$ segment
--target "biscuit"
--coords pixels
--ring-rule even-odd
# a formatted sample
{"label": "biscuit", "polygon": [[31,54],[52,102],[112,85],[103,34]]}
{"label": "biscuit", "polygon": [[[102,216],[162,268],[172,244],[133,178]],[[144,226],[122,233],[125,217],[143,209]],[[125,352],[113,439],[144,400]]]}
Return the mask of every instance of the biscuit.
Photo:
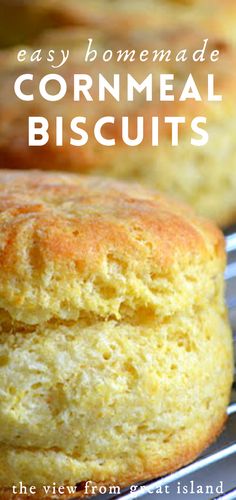
{"label": "biscuit", "polygon": [[[37,96],[37,88],[40,78],[52,69],[47,63],[21,63],[21,72],[34,73],[34,87],[36,95],[34,102],[22,102],[14,96],[13,83],[19,73],[19,63],[16,64],[16,50],[1,52],[0,125],[0,168],[33,168],[67,170],[98,175],[106,175],[120,179],[134,180],[168,193],[192,205],[198,213],[211,218],[224,227],[236,221],[236,146],[234,138],[235,120],[235,48],[216,39],[209,40],[206,56],[208,60],[203,63],[194,63],[190,57],[186,63],[140,61],[120,63],[112,60],[107,64],[98,59],[89,65],[83,61],[91,32],[84,30],[70,30],[51,32],[43,37],[37,47],[42,46],[45,52],[48,48],[70,47],[70,58],[60,72],[68,83],[74,73],[89,73],[95,80],[94,101],[91,103],[81,100],[79,104],[73,102],[73,93],[70,89],[64,99],[56,103],[50,103]],[[127,73],[132,74],[138,81],[142,81],[145,75],[153,72],[154,86],[157,90],[159,73],[173,73],[180,87],[186,80],[189,73],[194,75],[202,95],[202,102],[159,102],[154,98],[152,103],[146,103],[144,92],[132,103],[122,98],[119,104],[113,98],[107,99],[105,103],[97,103],[96,84],[98,73],[103,73],[110,82],[114,73],[120,73],[122,82],[126,81]],[[206,37],[206,32],[197,32],[190,28],[179,28],[173,30],[151,31],[145,38],[145,49],[171,48],[175,51],[186,46],[190,55]],[[115,51],[118,47],[123,50],[135,48],[138,52],[143,49],[143,36],[129,33],[120,37],[94,32],[94,44],[99,55],[109,48]],[[43,147],[28,147],[28,119],[30,115],[45,116],[48,120],[51,133],[49,143]],[[136,116],[144,116],[147,123],[144,141],[141,145],[133,148],[124,145],[121,138],[120,121],[122,115],[128,115],[130,122],[130,135],[136,137]],[[93,124],[104,115],[115,116],[116,124],[107,129],[106,134],[116,137],[116,147],[108,147],[99,145],[92,136]],[[90,141],[80,149],[70,145],[70,121],[77,114],[87,117],[87,129]],[[195,116],[205,116],[207,120],[206,128],[209,135],[209,142],[203,147],[193,147],[190,142],[190,121]],[[172,147],[170,141],[170,129],[161,125],[163,116],[177,115],[186,116],[186,125],[182,128],[178,147]],[[207,102],[206,85],[208,72],[215,74],[216,92],[223,95],[223,102]],[[160,115],[160,139],[158,148],[151,146],[149,126],[153,115]],[[63,116],[65,124],[64,147],[56,147],[54,135],[56,115]],[[220,51],[220,58],[218,62],[209,62],[209,54],[218,47]]]}
{"label": "biscuit", "polygon": [[78,485],[79,494],[83,494],[84,482],[91,481],[96,485],[125,485],[166,474],[193,460],[219,434],[225,421],[232,380],[232,340],[224,299],[224,278],[225,256],[223,235],[213,224],[192,214],[189,208],[176,203],[153,190],[99,178],[47,172],[18,172],[0,171],[0,487],[4,498],[11,498],[11,488],[21,481],[27,485],[35,485],[40,493],[44,485]]}
{"label": "biscuit", "polygon": [[127,3],[127,0],[120,0],[112,3],[108,0],[88,0],[78,4],[77,0],[70,0],[66,3],[62,0],[51,3],[51,8],[54,7],[54,13],[61,16],[62,24],[64,16],[64,25],[70,23],[76,25],[95,27],[100,29],[119,33],[123,31],[130,30],[144,29],[148,32],[151,29],[159,27],[159,29],[173,27],[177,27],[183,24],[195,28],[206,29],[209,36],[223,37],[229,42],[236,44],[235,26],[236,16],[236,6],[234,0],[210,0],[207,2],[203,0],[137,0]]}
{"label": "biscuit", "polygon": [[235,44],[236,40],[235,31],[236,9],[234,0],[208,0],[208,3],[204,0],[137,0],[130,2],[123,0],[112,2],[108,0],[84,0],[79,2],[75,0],[34,0],[33,4],[30,0],[0,0],[0,8],[1,30],[0,45],[5,46],[24,42],[28,43],[48,28],[72,26],[95,28],[114,34],[124,33],[128,31],[136,31],[141,28],[147,32],[151,29],[159,27],[161,29],[185,24],[187,26],[205,28],[210,36],[220,36]]}

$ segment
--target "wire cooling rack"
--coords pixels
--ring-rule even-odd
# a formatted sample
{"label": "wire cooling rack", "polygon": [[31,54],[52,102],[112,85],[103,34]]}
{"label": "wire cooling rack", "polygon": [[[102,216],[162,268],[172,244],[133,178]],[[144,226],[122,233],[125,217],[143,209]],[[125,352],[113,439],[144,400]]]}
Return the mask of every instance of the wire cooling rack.
{"label": "wire cooling rack", "polygon": [[[226,427],[219,439],[194,462],[171,474],[159,479],[138,484],[136,490],[131,492],[130,488],[122,491],[119,495],[102,495],[96,496],[96,500],[132,500],[142,497],[142,500],[152,499],[158,498],[172,500],[188,500],[195,498],[210,500],[236,500],[236,378],[234,384],[231,403],[228,408],[228,419]],[[226,286],[226,296],[233,332],[235,355],[236,353],[236,227],[225,232],[228,262],[225,274]],[[203,492],[196,493],[190,491],[195,491],[198,486],[202,487]],[[188,489],[187,493],[183,491],[183,485]]]}

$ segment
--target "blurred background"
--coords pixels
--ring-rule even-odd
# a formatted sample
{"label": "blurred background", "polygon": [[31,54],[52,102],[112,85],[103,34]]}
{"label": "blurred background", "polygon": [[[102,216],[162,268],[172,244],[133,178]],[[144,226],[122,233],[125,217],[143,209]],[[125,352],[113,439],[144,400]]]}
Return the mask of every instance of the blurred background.
{"label": "blurred background", "polygon": [[[0,168],[61,170],[108,176],[138,182],[158,189],[189,204],[198,213],[208,217],[224,228],[230,227],[228,234],[233,233],[232,225],[236,223],[236,35],[236,0],[32,0],[0,0]],[[90,73],[94,80],[100,71],[109,81],[114,73],[120,73],[124,79],[128,72],[141,81],[148,73],[153,72],[155,90],[158,90],[160,73],[174,73],[178,91],[190,72],[194,75],[203,96],[203,102],[170,103],[146,102],[142,95],[133,103],[127,104],[125,100],[118,103],[111,99],[99,104],[94,91],[94,103],[73,102],[72,78],[74,73]],[[193,63],[190,58],[186,63],[164,62],[156,64],[151,61],[119,64],[112,60],[109,65],[96,61],[89,66],[83,61],[89,38],[94,38],[95,48],[101,53],[107,49],[115,50],[119,48],[140,50],[169,49],[176,51],[186,47],[190,53],[201,46],[204,39],[209,39],[207,55],[214,49],[220,50],[219,62]],[[201,484],[219,484],[219,478],[223,480],[225,491],[235,487],[236,454],[224,454],[225,447],[235,444],[236,426],[236,413],[232,412],[227,428],[217,444],[207,451],[207,457],[223,449],[222,457],[216,464],[209,462],[208,468],[191,474],[183,482],[194,480]],[[64,66],[56,71],[64,76],[69,84],[69,91],[65,98],[57,103],[47,103],[37,94],[37,84],[42,76],[53,71],[45,56],[51,50],[70,49],[70,59]],[[115,134],[117,145],[113,148],[102,147],[92,138],[86,146],[76,148],[70,145],[70,120],[77,115],[87,116],[90,132],[96,120],[103,115],[114,115],[116,119],[115,128],[106,127],[105,133],[108,138]],[[160,146],[153,148],[149,141],[150,117],[157,115],[161,117],[174,114],[187,116],[186,127],[182,127],[179,146],[171,147],[168,130],[161,126],[160,133]],[[28,147],[27,141],[28,116],[44,116],[49,120],[50,140],[46,146],[38,148]],[[135,137],[137,116],[144,115],[147,133],[143,144],[136,148],[127,147],[121,141],[120,122],[123,115],[130,116],[130,134]],[[189,124],[195,115],[206,115],[209,141],[206,146],[198,148],[191,146],[189,138]],[[14,94],[14,80],[23,72],[34,73],[35,97],[34,102],[20,102]],[[228,302],[231,307],[231,322],[236,326],[235,306],[236,294],[235,270],[236,240],[229,254],[228,281]],[[223,101],[219,103],[208,103],[206,93],[206,77],[208,73],[216,74],[217,92],[223,94]],[[42,48],[42,62],[33,64],[29,59],[19,65],[16,55],[21,48],[29,53]],[[63,116],[65,123],[63,147],[55,147],[55,116]],[[177,498],[174,493],[167,498]],[[179,500],[187,495],[178,495]]]}
{"label": "blurred background", "polygon": [[[0,168],[37,168],[49,170],[55,169],[115,177],[119,179],[134,180],[163,191],[191,205],[198,213],[211,218],[225,228],[236,221],[236,189],[235,88],[236,2],[232,0],[141,0],[33,0],[0,0]],[[115,73],[120,72],[124,82],[128,72],[141,81],[152,71],[154,82],[154,89],[158,91],[160,73],[174,73],[176,93],[181,89],[188,75],[192,73],[198,84],[203,100],[198,103],[191,101],[170,103],[146,102],[143,93],[131,104],[124,100],[117,104],[112,98],[103,103],[97,103],[94,89],[94,103],[83,101],[74,104],[72,80],[73,73],[89,73],[95,79],[100,71],[109,81]],[[144,63],[116,62],[113,58],[109,64],[97,60],[89,64],[84,63],[84,56],[88,43],[88,38],[93,38],[95,48],[101,53],[108,49],[152,50],[170,49],[175,53],[185,47],[190,54],[197,48],[202,47],[203,39],[208,39],[205,63],[193,63],[190,57],[186,63],[166,62],[153,63],[150,59]],[[55,103],[45,102],[37,92],[38,82],[44,75],[53,71],[45,56],[51,50],[70,49],[70,58],[65,65],[56,71],[64,76],[69,84],[69,91],[62,101]],[[45,116],[49,122],[50,141],[44,147],[28,147],[28,116]],[[133,148],[124,145],[121,135],[121,118],[124,114],[129,117],[131,138],[137,133],[137,116],[145,116],[145,139],[141,145]],[[22,102],[15,96],[13,87],[16,77],[25,72],[34,74],[35,101],[31,102]],[[70,120],[77,115],[87,117],[87,127],[90,137],[88,144],[82,147],[70,146]],[[115,135],[117,146],[110,148],[99,145],[94,139],[92,133],[95,121],[103,115],[115,115],[115,125],[104,126],[104,134],[109,138]],[[192,118],[199,115],[206,116],[209,141],[204,147],[195,147],[190,144],[190,127]],[[169,115],[186,116],[186,124],[181,129],[179,147],[172,147],[170,143],[170,131],[163,123],[163,117]],[[222,103],[208,103],[206,79],[209,73],[215,73],[216,91],[224,96]],[[160,146],[152,147],[150,139],[151,116],[160,116]],[[40,63],[30,62],[29,58],[23,63],[17,62],[17,51],[24,48],[30,55],[34,50],[42,49],[42,59]],[[64,143],[62,147],[55,146],[55,116],[64,116]],[[219,61],[215,63],[209,61],[209,53],[215,49],[220,51]]]}

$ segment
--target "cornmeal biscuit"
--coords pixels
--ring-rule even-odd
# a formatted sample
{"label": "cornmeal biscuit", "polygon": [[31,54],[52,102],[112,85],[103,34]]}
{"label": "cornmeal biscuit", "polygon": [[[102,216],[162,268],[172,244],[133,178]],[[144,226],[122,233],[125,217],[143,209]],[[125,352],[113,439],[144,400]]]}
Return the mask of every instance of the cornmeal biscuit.
{"label": "cornmeal biscuit", "polygon": [[[230,45],[213,38],[208,41],[204,62],[192,62],[193,51],[203,46],[203,40],[207,38],[206,33],[180,26],[173,30],[151,31],[145,38],[145,47],[149,52],[149,61],[141,62],[138,56],[143,49],[143,38],[141,34],[127,33],[117,37],[80,29],[61,30],[44,35],[36,46],[29,48],[28,58],[35,48],[42,47],[42,63],[30,63],[29,59],[24,63],[16,63],[16,48],[1,53],[0,122],[0,166],[11,168],[33,168],[65,170],[109,176],[120,179],[135,180],[168,193],[191,204],[198,213],[210,217],[222,226],[236,221],[236,145],[234,135],[235,125],[235,50]],[[57,103],[45,101],[37,92],[41,77],[52,71],[60,73],[68,84],[67,95]],[[46,146],[28,147],[28,116],[45,116],[49,122],[49,142]],[[141,83],[148,74],[153,73],[153,101],[147,103],[144,92],[135,96],[134,102],[127,102],[126,89],[128,72]],[[94,101],[90,102],[82,98],[78,104],[73,101],[72,77],[74,73],[87,73],[92,76],[94,84],[91,91]],[[98,102],[98,76],[100,72],[112,83],[115,72],[121,75],[121,99],[118,103],[107,93],[105,102]],[[144,139],[140,146],[130,147],[122,142],[121,116],[129,116],[129,137],[137,137],[137,116],[143,116],[145,124]],[[72,133],[70,129],[71,120],[77,115],[86,117],[87,123],[83,127],[89,135],[88,143],[82,147],[76,147],[70,144]],[[103,116],[114,116],[116,123],[103,128],[103,134],[116,140],[115,147],[100,146],[93,136],[94,123]],[[206,117],[207,123],[203,126],[209,134],[208,144],[200,147],[192,146],[190,139],[196,135],[191,132],[191,120],[197,116]],[[174,73],[175,102],[159,102],[159,78],[161,73]],[[14,94],[14,80],[22,73],[33,73],[35,82],[24,83],[24,92],[35,93],[35,101],[22,103]],[[56,49],[70,47],[70,57],[64,66],[55,71],[45,60],[49,49]],[[194,77],[203,101],[195,102],[191,99],[180,103],[178,98],[190,72]],[[186,124],[180,126],[179,147],[171,146],[171,128],[164,123],[164,116],[185,116]],[[207,78],[212,73],[215,78],[215,93],[223,95],[223,102],[207,102]],[[159,118],[159,147],[151,146],[151,120],[156,114]],[[90,36],[99,56],[92,64],[83,62]],[[55,131],[56,116],[63,116],[63,147],[56,146]],[[117,62],[115,58],[117,50],[136,50],[134,62]],[[152,50],[168,49],[172,51],[170,61],[151,61]],[[186,62],[176,62],[174,56],[185,47],[188,58]],[[102,54],[109,49],[113,50],[113,57],[109,63],[102,61]],[[210,54],[219,47],[220,54],[217,62],[210,62]]]}
{"label": "cornmeal biscuit", "polygon": [[125,485],[165,474],[193,460],[219,433],[224,425],[232,380],[232,340],[224,299],[224,278],[225,256],[223,235],[213,224],[192,214],[189,208],[175,203],[156,192],[133,185],[97,178],[58,173],[5,171],[0,172],[0,484],[3,498],[12,498],[11,488],[21,481],[26,485],[35,485],[41,493],[42,485],[78,485],[79,494],[83,495],[84,481],[91,481],[96,485]]}

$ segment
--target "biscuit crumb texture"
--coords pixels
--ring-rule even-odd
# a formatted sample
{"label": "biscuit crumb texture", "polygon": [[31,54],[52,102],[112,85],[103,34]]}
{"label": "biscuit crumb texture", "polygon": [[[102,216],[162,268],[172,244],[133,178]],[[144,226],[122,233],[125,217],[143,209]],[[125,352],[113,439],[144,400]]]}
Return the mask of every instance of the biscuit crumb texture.
{"label": "biscuit crumb texture", "polygon": [[232,379],[232,340],[224,300],[224,279],[225,254],[222,233],[212,224],[194,216],[189,208],[175,204],[163,196],[140,187],[103,179],[66,174],[1,171],[0,177],[0,483],[3,498],[11,498],[10,487],[20,482],[40,488],[46,484],[71,485],[90,480],[98,484],[127,484],[167,473],[190,461],[216,438],[224,423]]}

